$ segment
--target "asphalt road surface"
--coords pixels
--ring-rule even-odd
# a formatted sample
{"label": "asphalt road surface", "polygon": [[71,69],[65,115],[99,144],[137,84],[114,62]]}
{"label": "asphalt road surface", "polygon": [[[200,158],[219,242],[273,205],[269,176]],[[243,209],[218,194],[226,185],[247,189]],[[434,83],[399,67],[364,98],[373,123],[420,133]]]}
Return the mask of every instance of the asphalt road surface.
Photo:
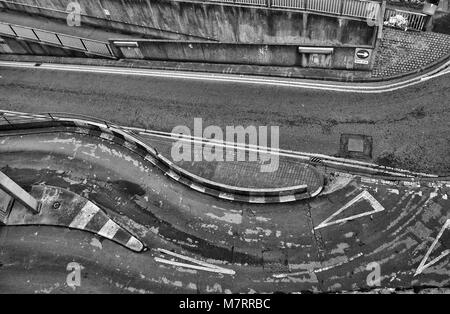
{"label": "asphalt road surface", "polygon": [[[0,170],[28,191],[37,186],[55,186],[84,197],[101,206],[111,219],[142,241],[147,250],[137,253],[96,234],[64,228],[19,226],[30,222],[17,219],[0,228],[0,292],[71,292],[72,261],[81,267],[81,284],[75,287],[75,292],[222,292],[246,293],[255,292],[344,291],[382,288],[403,289],[430,287],[448,288],[450,224],[449,204],[450,184],[444,182],[408,181],[389,181],[337,173],[320,196],[302,201],[280,204],[250,204],[219,199],[199,192],[171,179],[141,156],[110,140],[65,129],[51,128],[0,134]],[[174,257],[161,254],[160,249],[172,250],[182,256],[213,265],[207,271],[167,264]],[[70,223],[71,228],[87,230],[95,217],[85,214],[84,208],[77,214],[63,202],[57,211],[64,222],[66,215],[87,217],[84,225]],[[217,266],[235,274],[217,273]],[[14,217],[26,216],[19,208]],[[45,194],[45,200],[53,196]]]}
{"label": "asphalt road surface", "polygon": [[340,133],[356,133],[374,136],[374,160],[381,164],[445,175],[450,173],[450,76],[444,75],[420,84],[397,91],[380,94],[361,94],[323,91],[296,88],[173,78],[168,72],[167,77],[146,77],[72,72],[35,69],[18,69],[2,67],[0,71],[0,108],[28,112],[63,112],[80,113],[107,119],[120,124],[169,131],[178,124],[192,127],[195,117],[203,118],[203,126],[212,125],[223,127],[227,125],[280,126],[280,148],[334,155],[338,152]]}

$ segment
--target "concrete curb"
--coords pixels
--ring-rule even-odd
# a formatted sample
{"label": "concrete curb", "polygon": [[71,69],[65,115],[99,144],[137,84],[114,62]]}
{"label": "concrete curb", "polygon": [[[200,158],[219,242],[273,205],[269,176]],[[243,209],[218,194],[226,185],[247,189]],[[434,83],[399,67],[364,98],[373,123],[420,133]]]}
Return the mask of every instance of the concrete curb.
{"label": "concrete curb", "polygon": [[[167,176],[174,180],[199,192],[218,198],[230,201],[261,204],[292,202],[317,196],[322,190],[324,182],[323,176],[316,170],[316,175],[321,184],[319,188],[315,191],[309,191],[306,185],[295,186],[283,188],[261,189],[251,189],[232,186],[211,181],[200,177],[187,171],[176,165],[168,159],[160,154],[153,148],[143,142],[136,136],[110,126],[106,127],[97,123],[84,120],[60,118],[58,116],[58,120],[53,121],[40,121],[36,119],[29,119],[30,122],[18,124],[21,129],[31,129],[61,126],[67,128],[72,132],[98,137],[113,142],[126,148],[139,155],[162,171],[166,177]],[[14,127],[4,125],[1,129],[14,129]]]}

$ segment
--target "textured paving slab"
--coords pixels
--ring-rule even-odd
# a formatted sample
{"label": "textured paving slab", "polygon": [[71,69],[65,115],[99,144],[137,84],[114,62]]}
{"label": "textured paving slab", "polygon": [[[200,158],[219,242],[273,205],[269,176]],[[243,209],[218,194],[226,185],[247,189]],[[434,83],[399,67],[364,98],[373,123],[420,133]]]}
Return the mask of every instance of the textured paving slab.
{"label": "textured paving slab", "polygon": [[[248,151],[245,155],[245,160],[239,161],[237,156],[238,150],[227,148],[224,151],[224,156],[230,153],[235,157],[229,161],[225,160],[220,162],[216,161],[179,161],[174,163],[186,170],[199,176],[212,181],[233,186],[251,188],[278,188],[296,186],[306,184],[311,191],[315,191],[323,186],[323,180],[321,176],[314,167],[291,158],[281,156],[277,162],[273,162],[274,166],[270,172],[262,172],[261,167],[263,163],[258,157],[258,161],[250,161]],[[161,140],[157,138],[140,134],[140,137],[153,147],[157,148],[159,153],[173,161],[171,154],[172,147],[175,142],[169,139],[165,140]],[[276,159],[276,156],[271,157]]]}
{"label": "textured paving slab", "polygon": [[442,58],[450,54],[450,36],[443,34],[427,32],[415,32],[398,30],[390,28],[384,28],[384,37],[379,46],[372,74],[373,77],[388,77],[406,73],[417,70],[430,65]]}

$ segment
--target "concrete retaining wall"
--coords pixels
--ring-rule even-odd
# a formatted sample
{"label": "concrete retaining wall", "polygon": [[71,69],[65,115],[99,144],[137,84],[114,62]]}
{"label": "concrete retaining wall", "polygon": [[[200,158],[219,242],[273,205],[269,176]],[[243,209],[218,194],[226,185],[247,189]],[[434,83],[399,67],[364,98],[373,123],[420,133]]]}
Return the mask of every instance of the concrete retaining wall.
{"label": "concrete retaining wall", "polygon": [[[330,54],[310,53],[299,53],[299,45],[278,45],[246,44],[184,41],[150,40],[123,41],[115,40],[111,40],[110,43],[117,51],[121,58],[133,59],[160,60],[193,62],[214,63],[241,64],[275,66],[289,66],[354,70],[371,70],[372,62],[367,65],[356,65],[354,62],[355,51],[356,47],[332,47],[334,52]],[[124,47],[121,43],[128,45],[131,43],[136,43],[137,47],[128,46]]]}
{"label": "concrete retaining wall", "polygon": [[[152,28],[152,36],[161,36],[167,39],[185,39],[189,36],[206,39],[213,39],[224,42],[261,43],[284,44],[288,43],[303,44],[342,45],[374,45],[377,29],[368,25],[365,21],[342,17],[321,15],[290,11],[251,7],[207,3],[155,0],[92,0],[81,2],[82,13],[88,16],[115,21],[114,27],[119,27],[118,22],[126,24],[120,25],[121,31],[138,31],[140,35],[143,30],[137,26]],[[65,11],[70,0],[13,0],[19,3],[57,10]],[[29,12],[37,12],[33,8],[0,2],[2,6]],[[55,18],[55,13],[47,10],[40,10],[40,14]],[[106,22],[91,18],[89,22],[103,27]],[[104,10],[109,10],[110,16],[106,15]]]}

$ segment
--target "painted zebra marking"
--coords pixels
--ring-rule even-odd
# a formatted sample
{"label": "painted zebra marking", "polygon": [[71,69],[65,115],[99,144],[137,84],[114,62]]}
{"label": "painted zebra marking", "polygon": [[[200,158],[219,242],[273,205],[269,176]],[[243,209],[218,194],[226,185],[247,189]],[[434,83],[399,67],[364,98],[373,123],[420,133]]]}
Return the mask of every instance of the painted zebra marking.
{"label": "painted zebra marking", "polygon": [[446,223],[444,225],[441,229],[437,236],[428,250],[421,262],[414,275],[415,276],[419,275],[420,274],[427,268],[435,264],[446,256],[450,254],[450,249],[443,251],[440,255],[429,262],[427,264],[427,261],[432,251],[433,251],[439,240],[447,229],[450,229],[450,219],[447,219]]}
{"label": "painted zebra marking", "polygon": [[[357,219],[362,217],[374,214],[385,210],[385,209],[369,192],[365,190],[360,194],[350,201],[345,205],[314,228],[316,230],[344,222],[351,220]],[[370,204],[373,210],[359,214],[344,218],[336,220],[331,220],[351,206],[362,200],[367,200]]]}
{"label": "painted zebra marking", "polygon": [[77,229],[84,229],[87,225],[97,213],[100,209],[94,204],[91,202],[87,202],[71,223],[69,227]]}

